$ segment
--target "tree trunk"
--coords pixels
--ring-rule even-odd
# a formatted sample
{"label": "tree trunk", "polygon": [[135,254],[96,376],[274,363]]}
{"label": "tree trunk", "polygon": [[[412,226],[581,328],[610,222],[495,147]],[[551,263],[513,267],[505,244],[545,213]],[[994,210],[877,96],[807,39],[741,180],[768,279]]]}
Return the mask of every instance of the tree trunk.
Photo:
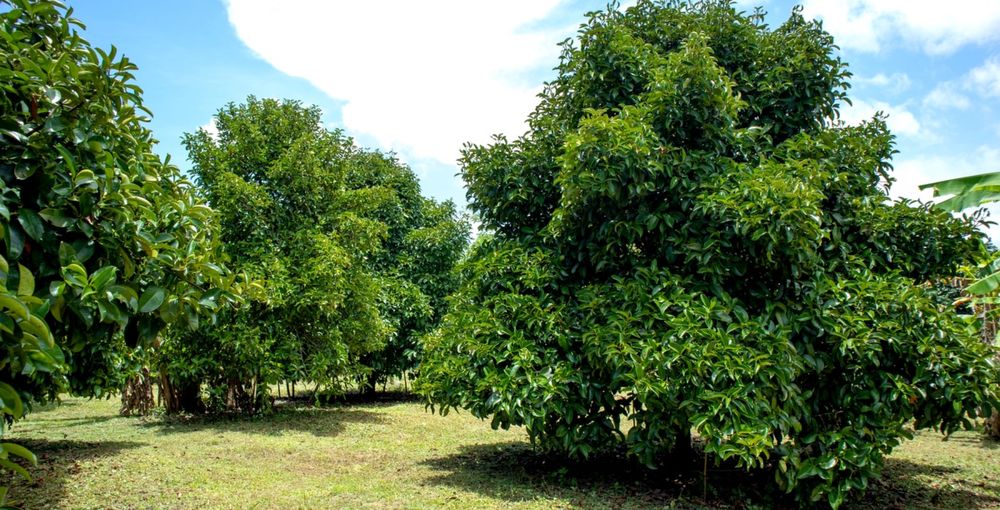
{"label": "tree trunk", "polygon": [[694,452],[692,436],[691,432],[689,428],[685,428],[677,431],[675,441],[669,456],[679,463],[686,463],[690,461],[694,458]]}
{"label": "tree trunk", "polygon": [[165,411],[169,414],[175,414],[184,412],[196,414],[204,412],[204,405],[201,399],[201,388],[199,382],[191,382],[175,383],[168,375],[164,367],[160,373],[160,395]]}
{"label": "tree trunk", "polygon": [[201,398],[201,385],[197,382],[187,382],[181,386],[179,394],[180,407],[182,411],[189,413],[195,414],[204,412],[204,404]]}
{"label": "tree trunk", "polygon": [[993,410],[993,414],[985,421],[984,428],[985,435],[995,439],[1000,439],[1000,412]]}
{"label": "tree trunk", "polygon": [[143,368],[140,374],[128,379],[122,390],[121,401],[120,415],[125,416],[149,416],[156,405],[153,393],[150,373],[147,368]]}
{"label": "tree trunk", "polygon": [[176,401],[177,399],[176,393],[170,380],[165,368],[161,368],[160,372],[159,395],[161,405],[163,405],[166,412],[171,414],[179,411],[179,406]]}
{"label": "tree trunk", "polygon": [[236,378],[232,378],[227,381],[226,411],[248,415],[255,415],[258,409],[256,381],[249,382],[249,391],[245,384]]}
{"label": "tree trunk", "polygon": [[365,386],[363,390],[364,394],[369,395],[374,395],[376,392],[377,376],[373,371],[366,376],[366,382]]}

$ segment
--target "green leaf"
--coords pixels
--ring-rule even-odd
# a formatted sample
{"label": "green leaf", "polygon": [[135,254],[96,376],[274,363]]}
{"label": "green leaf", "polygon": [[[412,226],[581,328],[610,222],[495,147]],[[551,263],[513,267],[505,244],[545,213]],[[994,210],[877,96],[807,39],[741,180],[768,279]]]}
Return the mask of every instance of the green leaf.
{"label": "green leaf", "polygon": [[55,148],[59,153],[62,157],[64,162],[68,168],[70,176],[76,174],[76,168],[75,161],[72,155],[64,146],[60,144],[56,144]]}
{"label": "green leaf", "polygon": [[0,444],[0,448],[7,452],[29,461],[33,465],[38,465],[38,460],[34,453],[22,446],[14,443],[4,442]]}
{"label": "green leaf", "polygon": [[0,458],[0,466],[1,466],[15,472],[27,480],[31,480],[31,477],[27,470],[26,470],[21,466],[5,458]]}
{"label": "green leaf", "polygon": [[59,209],[46,208],[38,212],[40,217],[57,227],[65,227],[73,223],[77,218],[72,218],[66,215],[64,211]]}
{"label": "green leaf", "polygon": [[97,189],[96,176],[93,171],[86,169],[78,172],[74,181],[74,187],[87,187],[95,190]]}
{"label": "green leaf", "polygon": [[23,404],[20,397],[13,387],[6,383],[0,381],[0,400],[2,400],[3,410],[7,414],[11,415],[14,419],[18,419],[22,417],[24,412]]}
{"label": "green leaf", "polygon": [[144,313],[152,312],[158,309],[162,304],[166,296],[166,292],[163,288],[154,286],[146,289],[140,297],[138,302],[139,308],[139,312]]}
{"label": "green leaf", "polygon": [[18,221],[24,229],[24,230],[30,238],[37,241],[40,240],[44,232],[44,227],[38,213],[30,209],[22,209],[18,211]]}
{"label": "green leaf", "polygon": [[24,246],[23,230],[10,223],[4,231],[8,246],[8,254],[11,259],[17,259],[22,253]]}
{"label": "green leaf", "polygon": [[844,495],[843,491],[836,489],[831,489],[827,496],[828,502],[832,509],[837,510],[842,504],[844,499]]}
{"label": "green leaf", "polygon": [[86,270],[79,264],[74,263],[63,266],[61,273],[65,281],[66,281],[73,286],[81,289],[86,287],[88,282]]}
{"label": "green leaf", "polygon": [[22,264],[18,264],[19,268],[19,277],[18,290],[17,292],[19,296],[29,296],[33,295],[35,288],[35,282],[34,277],[30,270]]}
{"label": "green leaf", "polygon": [[819,467],[825,470],[829,470],[835,467],[838,463],[838,459],[831,455],[825,459],[821,458],[821,462],[819,463]]}
{"label": "green leaf", "polygon": [[951,179],[925,184],[919,186],[920,190],[932,189],[935,197],[939,196],[965,193],[982,186],[1000,185],[1000,172],[990,172]]}
{"label": "green leaf", "polygon": [[983,205],[1000,200],[1000,171],[968,176],[922,185],[920,189],[933,189],[933,197],[955,195],[934,205],[939,208],[947,211],[956,212]]}
{"label": "green leaf", "polygon": [[129,316],[121,310],[114,302],[106,301],[97,301],[98,308],[102,322],[114,322],[124,326],[127,322]]}
{"label": "green leaf", "polygon": [[197,311],[190,307],[186,309],[186,316],[187,320],[188,328],[193,331],[198,329],[200,321]]}
{"label": "green leaf", "polygon": [[76,251],[73,246],[65,242],[61,242],[59,248],[59,260],[61,266],[65,266],[79,262]]}
{"label": "green leaf", "polygon": [[15,316],[22,320],[27,319],[30,314],[28,307],[25,304],[15,297],[5,293],[0,293],[0,307],[1,307],[11,312]]}
{"label": "green leaf", "polygon": [[90,278],[90,286],[95,290],[100,291],[104,289],[108,283],[115,281],[117,271],[117,267],[113,266],[105,266],[93,273]]}
{"label": "green leaf", "polygon": [[53,339],[46,323],[41,319],[33,314],[29,314],[28,318],[20,323],[22,330],[32,335],[36,338],[43,341],[45,343],[37,345],[39,349],[44,350],[53,345]]}
{"label": "green leaf", "polygon": [[990,294],[999,288],[1000,288],[1000,272],[995,272],[971,284],[966,290],[968,293],[976,295],[985,295]]}
{"label": "green leaf", "polygon": [[126,304],[129,308],[133,312],[138,310],[138,294],[130,287],[122,285],[113,285],[108,288],[108,291],[117,299]]}
{"label": "green leaf", "polygon": [[59,90],[53,87],[46,87],[44,93],[46,97],[53,103],[59,103],[62,97],[62,96]]}

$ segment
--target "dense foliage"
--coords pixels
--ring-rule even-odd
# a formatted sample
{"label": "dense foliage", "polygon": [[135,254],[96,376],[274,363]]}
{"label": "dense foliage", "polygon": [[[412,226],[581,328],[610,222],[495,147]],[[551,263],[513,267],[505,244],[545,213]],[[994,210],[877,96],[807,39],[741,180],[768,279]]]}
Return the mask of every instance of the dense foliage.
{"label": "dense foliage", "polygon": [[217,136],[202,129],[185,137],[194,176],[220,217],[222,241],[233,266],[264,283],[264,297],[229,315],[217,325],[194,332],[178,331],[162,344],[162,357],[170,375],[188,387],[208,383],[210,402],[221,408],[253,412],[266,402],[266,384],[305,381],[336,391],[357,380],[374,382],[411,367],[414,336],[432,325],[440,300],[456,286],[449,271],[466,244],[468,228],[450,203],[440,204],[422,197],[415,174],[391,156],[358,148],[343,133],[323,128],[318,107],[305,107],[294,101],[250,98],[243,105],[229,104],[216,113]]}
{"label": "dense foliage", "polygon": [[398,184],[383,183],[395,189],[398,200],[381,208],[378,215],[389,228],[382,255],[376,258],[374,266],[382,284],[381,302],[383,316],[389,320],[392,331],[382,349],[362,355],[363,379],[360,384],[369,391],[375,391],[376,385],[415,369],[419,362],[420,345],[419,338],[438,324],[446,307],[445,298],[457,289],[458,277],[455,267],[469,243],[470,224],[459,215],[452,202],[441,203],[420,196],[412,172],[396,166],[394,172],[380,171],[362,181],[372,186],[391,175]]}
{"label": "dense foliage", "polygon": [[[100,396],[121,388],[132,347],[149,344],[166,324],[182,321],[193,326],[206,318],[211,320],[220,307],[235,300],[240,282],[220,264],[211,211],[175,167],[161,160],[152,150],[155,142],[146,126],[148,111],[142,106],[141,89],[132,82],[135,66],[126,58],[93,47],[78,33],[81,26],[60,3],[52,1],[0,1],[0,183],[0,222],[3,244],[0,271],[4,284],[0,299],[0,339],[3,345],[0,367],[0,398],[7,416],[19,418],[25,402],[53,400],[63,390],[86,396]],[[12,468],[3,453],[0,464]]]}
{"label": "dense foliage", "polygon": [[988,350],[950,310],[937,306],[921,283],[950,273],[982,247],[972,225],[926,205],[888,199],[893,139],[880,116],[853,128],[837,123],[839,103],[845,101],[849,75],[830,35],[795,11],[785,23],[771,30],[760,15],[744,16],[724,1],[682,4],[641,1],[624,13],[614,9],[591,14],[574,41],[565,42],[556,80],[546,86],[524,137],[464,149],[462,163],[471,205],[491,235],[478,242],[463,267],[464,281],[440,327],[427,340],[419,388],[442,412],[462,407],[498,426],[522,425],[539,446],[579,457],[619,444],[650,466],[689,447],[693,428],[712,462],[773,470],[775,483],[807,505],[822,499],[837,507],[851,489],[864,489],[911,425],[950,432],[969,423],[994,396],[996,375]]}

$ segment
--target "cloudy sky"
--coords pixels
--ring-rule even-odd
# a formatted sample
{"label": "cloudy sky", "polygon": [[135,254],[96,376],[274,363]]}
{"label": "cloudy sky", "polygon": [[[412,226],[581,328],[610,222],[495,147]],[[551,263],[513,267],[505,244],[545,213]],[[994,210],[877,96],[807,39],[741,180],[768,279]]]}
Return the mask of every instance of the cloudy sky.
{"label": "cloudy sky", "polygon": [[[519,134],[542,83],[553,76],[559,41],[573,34],[587,11],[604,8],[606,1],[562,0],[462,0],[349,2],[336,0],[175,0],[168,2],[124,0],[68,0],[88,29],[85,36],[99,46],[115,45],[140,65],[138,80],[155,115],[152,126],[162,146],[183,169],[187,164],[179,139],[181,134],[209,124],[214,111],[228,101],[240,101],[248,95],[297,99],[322,107],[329,127],[344,129],[362,145],[394,152],[417,171],[428,195],[464,203],[464,192],[455,161],[464,142],[486,142],[493,133]],[[852,105],[841,113],[848,122],[858,122],[880,110],[889,114],[889,125],[898,137],[895,194],[916,198],[918,184],[960,175],[1000,170],[1000,29],[1000,0],[801,0],[806,16],[823,19],[853,71]],[[773,26],[784,20],[795,3],[784,0],[740,1],[742,9],[763,5]]]}

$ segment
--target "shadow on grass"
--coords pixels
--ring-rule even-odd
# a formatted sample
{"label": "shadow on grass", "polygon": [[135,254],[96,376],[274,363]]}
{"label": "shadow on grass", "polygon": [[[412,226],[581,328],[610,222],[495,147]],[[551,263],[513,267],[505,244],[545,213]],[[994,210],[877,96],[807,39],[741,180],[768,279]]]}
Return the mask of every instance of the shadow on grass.
{"label": "shadow on grass", "polygon": [[153,428],[159,434],[170,434],[185,433],[208,430],[222,432],[235,432],[278,436],[288,431],[307,432],[319,437],[332,437],[338,435],[350,424],[363,424],[378,425],[386,422],[385,417],[377,412],[336,406],[318,407],[307,405],[283,405],[277,407],[273,414],[258,417],[226,416],[164,417],[160,419],[142,422],[138,426]]}
{"label": "shadow on grass", "polygon": [[32,403],[27,413],[31,415],[42,415],[46,413],[59,410],[61,408],[65,408],[74,407],[80,405],[80,401],[65,399],[56,402],[40,403]]}
{"label": "shadow on grass", "polygon": [[32,477],[30,481],[8,473],[3,478],[4,485],[10,486],[10,497],[8,503],[25,508],[49,508],[58,507],[60,502],[66,497],[68,485],[72,483],[72,477],[81,471],[81,462],[108,456],[113,456],[124,450],[140,447],[142,443],[126,441],[26,440],[17,441],[38,456],[38,466],[27,468]]}
{"label": "shadow on grass", "polygon": [[530,445],[522,442],[465,446],[456,454],[424,461],[420,464],[441,472],[430,479],[431,483],[444,485],[512,502],[548,499],[564,501],[573,507],[585,509],[708,508],[790,508],[788,501],[771,498],[758,490],[764,485],[759,474],[751,474],[713,467],[708,470],[707,484],[703,484],[703,467],[700,458],[654,470],[649,469],[618,455],[607,455],[584,462],[571,462],[535,451]]}
{"label": "shadow on grass", "polygon": [[70,427],[88,425],[100,423],[119,418],[117,415],[109,415],[86,417],[73,417],[51,418],[46,418],[45,415],[31,415],[31,422],[34,424],[53,424],[62,427]]}
{"label": "shadow on grass", "polygon": [[[572,462],[539,453],[523,442],[463,446],[458,453],[421,462],[439,473],[430,478],[430,482],[513,502],[547,499],[564,501],[576,508],[710,508],[714,509],[773,508],[799,508],[787,495],[771,492],[774,478],[765,471],[752,472],[709,466],[706,482],[703,486],[703,464],[698,460],[653,471],[619,456],[607,456],[586,462]],[[995,481],[955,480],[959,473],[954,469],[889,458],[882,479],[874,481],[865,495],[852,494],[843,509],[924,509],[957,508],[964,510],[1000,508],[1000,485]]]}
{"label": "shadow on grass", "polygon": [[420,397],[415,394],[410,392],[394,391],[379,391],[372,393],[363,393],[353,392],[338,396],[329,397],[329,402],[348,405],[371,404],[388,404],[409,403],[423,401]]}
{"label": "shadow on grass", "polygon": [[996,480],[968,480],[963,478],[959,469],[929,464],[917,463],[907,460],[888,458],[881,478],[871,483],[865,496],[844,506],[849,509],[933,509],[950,508],[966,510],[991,509],[1000,508],[1000,483]]}
{"label": "shadow on grass", "polygon": [[[318,400],[318,406],[357,405],[390,405],[419,402],[424,400],[412,392],[394,391],[380,391],[373,393],[368,393],[352,391],[344,394],[335,394],[321,393]],[[275,408],[311,406],[317,405],[317,400],[311,392],[301,392],[294,397],[284,396],[275,398]]]}
{"label": "shadow on grass", "polygon": [[1000,440],[992,438],[982,433],[977,433],[977,434],[966,436],[953,436],[947,439],[946,441],[969,446],[982,448],[992,450],[1000,448]]}

